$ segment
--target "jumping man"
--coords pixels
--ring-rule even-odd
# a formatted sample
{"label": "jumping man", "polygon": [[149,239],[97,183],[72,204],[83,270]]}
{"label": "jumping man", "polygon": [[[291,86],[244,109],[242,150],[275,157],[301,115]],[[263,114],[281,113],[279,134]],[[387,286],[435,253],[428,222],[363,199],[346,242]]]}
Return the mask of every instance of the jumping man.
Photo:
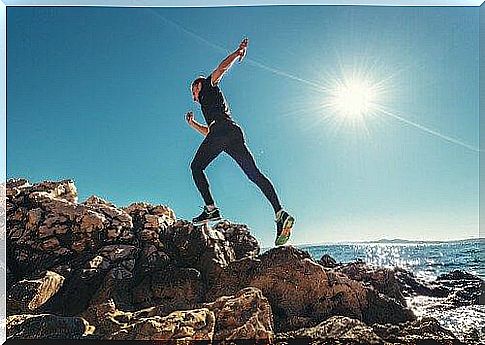
{"label": "jumping man", "polygon": [[207,77],[199,77],[192,82],[191,89],[194,101],[200,103],[203,116],[207,125],[200,124],[195,120],[192,112],[186,113],[186,120],[190,126],[205,136],[192,161],[191,168],[194,181],[205,202],[202,214],[192,219],[195,226],[210,221],[221,220],[220,212],[216,206],[211,194],[208,181],[204,173],[205,168],[223,151],[232,157],[242,169],[249,179],[257,185],[272,205],[275,213],[277,233],[274,245],[283,245],[288,241],[295,219],[281,208],[278,197],[270,180],[263,175],[256,165],[251,153],[246,145],[243,132],[239,126],[232,120],[230,111],[226,100],[219,87],[219,83],[224,74],[229,70],[236,60],[242,61],[246,53],[249,39],[245,38],[240,44],[236,51],[227,56],[213,72]]}

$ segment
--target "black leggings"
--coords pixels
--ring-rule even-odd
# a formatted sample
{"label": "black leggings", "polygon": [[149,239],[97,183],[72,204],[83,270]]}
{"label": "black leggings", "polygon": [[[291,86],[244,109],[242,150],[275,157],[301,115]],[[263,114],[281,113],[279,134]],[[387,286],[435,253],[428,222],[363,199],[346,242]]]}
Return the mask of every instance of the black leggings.
{"label": "black leggings", "polygon": [[275,213],[281,209],[281,206],[273,186],[269,179],[265,177],[257,167],[251,153],[245,143],[243,132],[239,126],[232,122],[228,121],[215,123],[211,126],[210,131],[199,147],[191,164],[191,168],[194,181],[203,198],[206,205],[213,205],[214,201],[211,194],[208,181],[204,173],[205,168],[223,151],[230,155],[242,169],[249,179],[258,186],[269,201],[274,209]]}

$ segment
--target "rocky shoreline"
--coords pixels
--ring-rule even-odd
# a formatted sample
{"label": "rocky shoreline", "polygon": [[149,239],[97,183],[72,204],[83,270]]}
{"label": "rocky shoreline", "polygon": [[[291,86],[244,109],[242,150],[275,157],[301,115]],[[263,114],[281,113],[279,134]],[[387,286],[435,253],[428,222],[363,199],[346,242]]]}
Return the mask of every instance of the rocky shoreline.
{"label": "rocky shoreline", "polygon": [[440,344],[481,342],[478,331],[463,340],[441,326],[436,318],[418,316],[407,306],[406,297],[417,296],[441,297],[444,307],[483,304],[484,281],[460,270],[439,277],[433,284],[420,281],[406,270],[372,267],[362,262],[338,264],[329,255],[315,261],[307,252],[291,246],[275,247],[261,254],[259,245],[246,226],[223,221],[212,227],[193,227],[190,222],[177,219],[173,210],[165,206],[136,203],[120,208],[94,195],[83,202],[78,202],[76,187],[72,180],[48,181],[32,184],[23,179],[7,180],[5,192],[7,224],[5,235],[7,246],[7,339],[61,339],[214,341],[248,339],[266,343],[287,343],[293,340],[304,340],[315,344],[338,343],[387,344],[415,343],[430,340]]}

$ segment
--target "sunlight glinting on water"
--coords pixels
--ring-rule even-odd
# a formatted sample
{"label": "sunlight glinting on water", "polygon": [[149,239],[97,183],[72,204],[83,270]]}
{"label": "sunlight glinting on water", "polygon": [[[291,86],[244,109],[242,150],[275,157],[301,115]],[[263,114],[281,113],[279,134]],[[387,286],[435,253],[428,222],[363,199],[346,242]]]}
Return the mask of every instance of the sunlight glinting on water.
{"label": "sunlight glinting on water", "polygon": [[480,255],[483,250],[484,240],[476,240],[449,242],[407,243],[355,243],[327,245],[304,247],[315,259],[319,259],[323,254],[328,254],[340,262],[346,263],[359,259],[369,264],[382,267],[400,267],[412,272],[419,278],[427,280],[434,280],[438,275],[459,269],[484,277],[483,260]]}

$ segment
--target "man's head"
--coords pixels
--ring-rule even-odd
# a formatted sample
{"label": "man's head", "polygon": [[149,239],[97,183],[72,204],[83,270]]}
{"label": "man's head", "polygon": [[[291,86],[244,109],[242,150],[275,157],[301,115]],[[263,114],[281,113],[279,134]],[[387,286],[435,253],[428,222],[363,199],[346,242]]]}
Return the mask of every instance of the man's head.
{"label": "man's head", "polygon": [[200,76],[194,80],[191,85],[191,91],[193,96],[193,100],[196,102],[199,102],[199,94],[202,88],[202,83],[205,78],[204,76]]}

